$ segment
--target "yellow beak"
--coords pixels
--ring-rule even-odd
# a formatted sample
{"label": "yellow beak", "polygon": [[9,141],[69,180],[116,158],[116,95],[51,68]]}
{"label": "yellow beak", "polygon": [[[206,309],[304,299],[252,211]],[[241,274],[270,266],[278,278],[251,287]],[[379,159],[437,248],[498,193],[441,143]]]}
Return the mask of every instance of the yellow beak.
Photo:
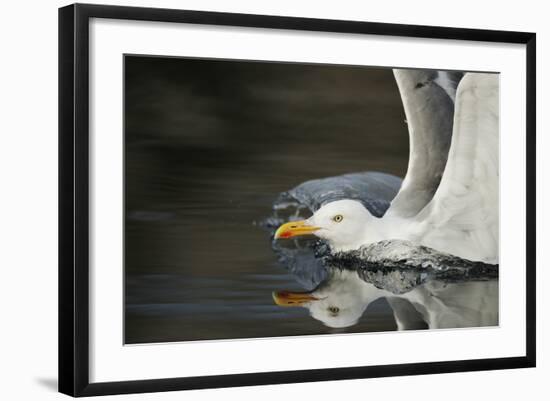
{"label": "yellow beak", "polygon": [[307,303],[318,300],[318,298],[316,298],[307,292],[296,292],[280,291],[276,291],[272,293],[275,304],[282,306],[286,306],[290,307],[295,306],[302,306]]}
{"label": "yellow beak", "polygon": [[286,223],[280,226],[275,233],[274,239],[284,238],[288,238],[305,235],[311,234],[320,229],[319,227],[312,226],[307,224],[305,220],[300,221],[295,221]]}

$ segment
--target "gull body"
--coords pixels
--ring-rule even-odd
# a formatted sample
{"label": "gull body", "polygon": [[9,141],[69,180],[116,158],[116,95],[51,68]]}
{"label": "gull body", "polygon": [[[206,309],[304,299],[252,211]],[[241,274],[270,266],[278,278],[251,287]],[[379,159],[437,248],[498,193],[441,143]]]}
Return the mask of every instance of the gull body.
{"label": "gull body", "polygon": [[469,281],[457,283],[445,283],[434,280],[416,287],[406,293],[398,295],[386,290],[378,288],[360,278],[356,271],[344,270],[336,270],[327,281],[312,292],[302,293],[278,292],[274,294],[275,302],[281,306],[301,306],[308,309],[312,317],[333,328],[343,328],[355,325],[371,303],[380,298],[386,298],[393,311],[398,330],[408,330],[424,328],[434,329],[490,326],[498,324],[498,281]]}
{"label": "gull body", "polygon": [[358,249],[364,245],[384,240],[399,239],[430,247],[465,259],[494,264],[498,264],[498,203],[498,185],[499,79],[497,74],[467,73],[456,88],[456,98],[452,98],[449,91],[436,84],[442,81],[439,75],[405,70],[393,70],[402,98],[409,128],[410,146],[408,171],[400,190],[385,215],[380,218],[374,217],[358,200],[344,199],[325,204],[306,220],[290,222],[280,226],[274,238],[289,238],[299,235],[313,234],[327,241],[333,252],[343,252]]}

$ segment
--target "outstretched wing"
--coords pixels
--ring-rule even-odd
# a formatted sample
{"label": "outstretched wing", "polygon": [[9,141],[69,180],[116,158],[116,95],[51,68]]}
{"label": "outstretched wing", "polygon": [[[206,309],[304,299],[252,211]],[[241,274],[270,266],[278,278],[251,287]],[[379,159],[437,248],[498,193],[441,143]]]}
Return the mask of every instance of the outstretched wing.
{"label": "outstretched wing", "polygon": [[429,70],[414,70],[394,69],[394,74],[402,99],[409,131],[410,142],[409,159],[407,174],[399,192],[392,202],[387,214],[402,217],[414,217],[431,200],[439,185],[447,160],[453,129],[454,104],[456,89],[460,80],[464,74],[459,72],[449,72]]}
{"label": "outstretched wing", "polygon": [[498,179],[499,173],[499,78],[498,74],[468,73],[459,84],[457,92],[453,134],[448,160],[441,182],[433,198],[423,211],[415,217],[420,229],[421,242],[425,245],[471,260],[479,260],[488,263],[498,263],[499,197]]}

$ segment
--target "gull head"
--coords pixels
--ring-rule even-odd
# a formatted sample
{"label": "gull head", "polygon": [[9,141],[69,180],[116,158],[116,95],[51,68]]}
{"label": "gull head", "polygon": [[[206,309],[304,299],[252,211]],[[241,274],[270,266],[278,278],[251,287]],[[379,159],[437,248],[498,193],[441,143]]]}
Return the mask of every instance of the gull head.
{"label": "gull head", "polygon": [[351,294],[341,293],[331,293],[303,292],[276,291],[273,294],[274,301],[278,306],[289,307],[301,306],[309,310],[311,316],[315,319],[322,322],[325,326],[333,328],[343,328],[352,326],[356,324],[366,308],[362,303]]}
{"label": "gull head", "polygon": [[328,293],[324,298],[322,294],[318,294],[319,300],[310,304],[309,309],[310,315],[315,319],[322,322],[325,326],[333,328],[344,328],[356,325],[359,320],[364,313],[367,306],[356,294],[345,292],[335,292]]}
{"label": "gull head", "polygon": [[372,284],[368,284],[359,279],[356,272],[345,270],[338,270],[333,272],[330,278],[313,291],[303,292],[277,291],[273,293],[274,302],[279,306],[286,307],[293,307],[300,306],[308,309],[311,317],[322,322],[325,326],[333,328],[343,328],[356,325],[370,303],[381,296],[381,290],[376,289]]}
{"label": "gull head", "polygon": [[369,222],[373,218],[369,211],[365,208],[361,202],[354,200],[338,200],[324,205],[319,209],[309,218],[305,220],[288,222],[280,226],[277,230],[274,237],[276,239],[292,238],[298,236],[312,234],[327,241],[333,251],[337,252],[342,251],[347,251],[359,248],[364,242],[364,238],[365,230]]}

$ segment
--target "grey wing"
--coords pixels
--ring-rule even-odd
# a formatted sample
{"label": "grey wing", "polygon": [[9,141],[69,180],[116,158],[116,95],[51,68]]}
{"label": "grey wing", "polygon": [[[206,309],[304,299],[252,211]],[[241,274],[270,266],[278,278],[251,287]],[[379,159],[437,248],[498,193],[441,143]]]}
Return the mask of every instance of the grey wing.
{"label": "grey wing", "polygon": [[379,217],[384,214],[401,186],[402,178],[389,174],[374,172],[364,172],[360,173],[352,173],[339,176],[310,180],[303,183],[280,195],[273,205],[274,211],[285,214],[294,213],[294,218],[303,217],[308,217],[326,203],[343,199],[354,199],[362,202],[373,215]]}
{"label": "grey wing", "polygon": [[387,213],[402,217],[414,217],[431,200],[439,185],[446,164],[452,136],[454,111],[454,104],[457,86],[464,74],[460,72],[452,72],[429,70],[416,70],[394,69],[394,74],[402,100],[409,132],[410,144],[408,170],[399,192],[393,201]]}

